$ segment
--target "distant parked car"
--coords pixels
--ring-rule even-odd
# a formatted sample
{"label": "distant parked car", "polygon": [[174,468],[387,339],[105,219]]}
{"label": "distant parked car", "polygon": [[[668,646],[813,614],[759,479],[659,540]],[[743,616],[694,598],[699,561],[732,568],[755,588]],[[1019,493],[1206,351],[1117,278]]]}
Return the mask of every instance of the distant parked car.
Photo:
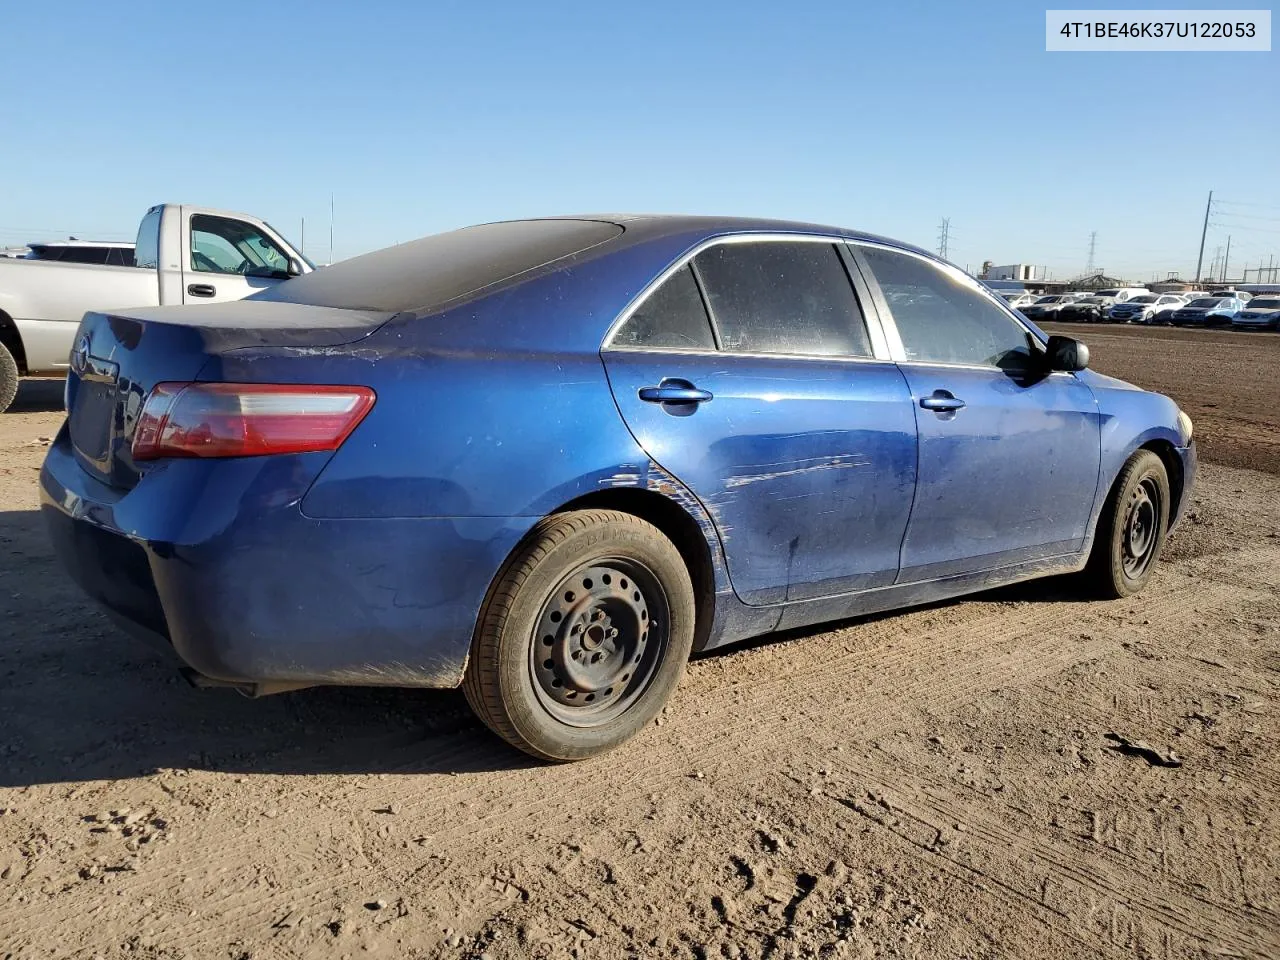
{"label": "distant parked car", "polygon": [[32,243],[28,244],[28,252],[24,259],[62,262],[67,263],[90,264],[131,267],[135,265],[134,254],[136,244],[128,242],[91,241],[68,240],[64,241]]}
{"label": "distant parked car", "polygon": [[1254,330],[1261,329],[1280,329],[1280,296],[1261,295],[1249,301],[1243,309],[1232,318],[1231,324],[1233,328]]}
{"label": "distant parked car", "polygon": [[1034,577],[1083,571],[1100,597],[1132,597],[1149,581],[1169,531],[1193,496],[1196,456],[1192,423],[1172,399],[1087,370],[1087,347],[1069,337],[1046,336],[968,275],[921,250],[861,233],[804,224],[700,217],[517,220],[462,229],[350,259],[234,303],[89,312],[80,325],[66,390],[68,415],[49,449],[41,475],[43,513],[61,561],[85,590],[132,629],[186,660],[193,682],[265,694],[319,683],[462,688],[481,721],[514,745],[541,759],[579,760],[619,745],[654,721],[683,675],[688,655],[765,633],[935,601]]}
{"label": "distant parked car", "polygon": [[1040,298],[1036,295],[1020,291],[1010,291],[999,294],[1014,309],[1021,309],[1036,302]]}
{"label": "distant parked car", "polygon": [[1064,306],[1057,314],[1055,319],[1060,322],[1086,322],[1093,323],[1100,322],[1104,317],[1104,313],[1115,301],[1111,298],[1095,294],[1075,301]]}
{"label": "distant parked car", "polygon": [[1115,322],[1159,323],[1165,322],[1165,315],[1187,303],[1186,299],[1178,295],[1164,294],[1144,294],[1120,303],[1113,304],[1107,311],[1107,318]]}
{"label": "distant parked car", "polygon": [[1201,326],[1206,327],[1230,325],[1234,317],[1244,306],[1243,301],[1233,297],[1210,296],[1196,299],[1169,314],[1169,319],[1173,326]]}
{"label": "distant parked car", "polygon": [[1020,312],[1029,319],[1037,321],[1054,319],[1056,314],[1066,305],[1074,302],[1079,297],[1075,294],[1055,294],[1040,297],[1030,304],[1019,308]]}

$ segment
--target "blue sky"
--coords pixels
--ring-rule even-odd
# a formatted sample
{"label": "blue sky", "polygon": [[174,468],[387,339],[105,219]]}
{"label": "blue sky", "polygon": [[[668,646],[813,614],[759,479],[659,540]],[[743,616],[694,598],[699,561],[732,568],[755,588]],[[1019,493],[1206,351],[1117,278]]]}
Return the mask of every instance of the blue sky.
{"label": "blue sky", "polygon": [[935,248],[940,218],[951,218],[951,259],[976,270],[981,261],[1046,263],[1061,277],[1083,269],[1091,230],[1098,233],[1096,262],[1114,274],[1148,280],[1154,271],[1192,271],[1207,191],[1220,198],[1205,260],[1232,235],[1231,264],[1280,258],[1280,53],[1219,54],[1045,53],[1044,5],[1028,3],[792,2],[415,2],[287,0],[206,4],[64,0],[57,4],[7,3],[3,16],[6,89],[0,104],[0,244],[67,234],[128,239],[146,206],[168,200],[224,207],[262,215],[296,240],[305,216],[309,255],[328,260],[329,196],[334,195],[337,258],[469,223],[529,215],[613,210],[747,214],[807,219],[865,228]]}

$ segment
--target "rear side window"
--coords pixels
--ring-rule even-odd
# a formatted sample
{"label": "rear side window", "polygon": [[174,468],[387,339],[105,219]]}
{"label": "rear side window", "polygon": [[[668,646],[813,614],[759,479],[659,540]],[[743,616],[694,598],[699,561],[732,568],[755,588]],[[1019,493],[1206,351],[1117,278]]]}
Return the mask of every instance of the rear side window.
{"label": "rear side window", "polygon": [[694,260],[724,351],[753,353],[867,357],[872,355],[865,322],[840,255],[833,243],[770,241],[719,244],[701,252]]}
{"label": "rear side window", "polygon": [[159,269],[159,242],[161,211],[157,209],[148,213],[141,221],[136,239],[134,256],[135,264],[139,267],[153,269]]}
{"label": "rear side window", "polygon": [[648,296],[632,314],[612,341],[613,346],[629,347],[715,350],[714,340],[705,307],[690,267],[686,265],[664,281],[658,289]]}
{"label": "rear side window", "polygon": [[885,297],[909,360],[970,365],[1013,367],[1024,366],[1033,348],[1031,335],[1010,316],[976,290],[934,265],[918,257],[877,247],[861,247]]}

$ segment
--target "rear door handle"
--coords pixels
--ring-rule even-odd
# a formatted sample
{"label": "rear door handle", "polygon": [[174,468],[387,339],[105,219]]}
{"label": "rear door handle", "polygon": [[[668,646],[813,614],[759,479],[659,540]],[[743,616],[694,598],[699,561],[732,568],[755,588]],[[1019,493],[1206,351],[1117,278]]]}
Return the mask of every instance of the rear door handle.
{"label": "rear door handle", "polygon": [[188,295],[202,297],[212,297],[216,295],[216,290],[214,286],[210,284],[190,284],[187,288]]}
{"label": "rear door handle", "polygon": [[644,387],[639,390],[640,399],[650,402],[661,403],[675,403],[679,404],[700,403],[713,400],[713,393],[690,386],[680,386],[664,381],[662,385],[654,387]]}
{"label": "rear door handle", "polygon": [[938,412],[954,412],[966,406],[964,401],[955,397],[950,392],[943,390],[937,390],[931,395],[923,398],[919,401],[922,408]]}

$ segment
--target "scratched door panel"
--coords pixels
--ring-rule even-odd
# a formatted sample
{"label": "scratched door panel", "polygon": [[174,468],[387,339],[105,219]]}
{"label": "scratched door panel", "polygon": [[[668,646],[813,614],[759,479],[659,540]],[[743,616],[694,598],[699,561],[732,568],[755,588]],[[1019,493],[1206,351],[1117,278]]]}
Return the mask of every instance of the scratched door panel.
{"label": "scratched door panel", "polygon": [[[915,486],[916,428],[906,381],[895,365],[886,362],[617,350],[604,354],[610,382],[622,416],[645,452],[692,490],[711,514],[723,544],[733,588],[745,603],[760,605],[832,595],[893,583]],[[683,407],[641,400],[641,389],[679,380],[712,394],[711,400]]]}
{"label": "scratched door panel", "polygon": [[1026,380],[999,370],[966,369],[904,363],[902,367],[917,401],[943,391],[965,402],[957,412],[935,412],[915,406],[919,429],[919,483],[914,510],[903,545],[901,583],[988,569],[1019,562],[1080,551],[1083,544],[1098,482],[1100,450],[1098,408],[1091,389],[1068,373]]}

